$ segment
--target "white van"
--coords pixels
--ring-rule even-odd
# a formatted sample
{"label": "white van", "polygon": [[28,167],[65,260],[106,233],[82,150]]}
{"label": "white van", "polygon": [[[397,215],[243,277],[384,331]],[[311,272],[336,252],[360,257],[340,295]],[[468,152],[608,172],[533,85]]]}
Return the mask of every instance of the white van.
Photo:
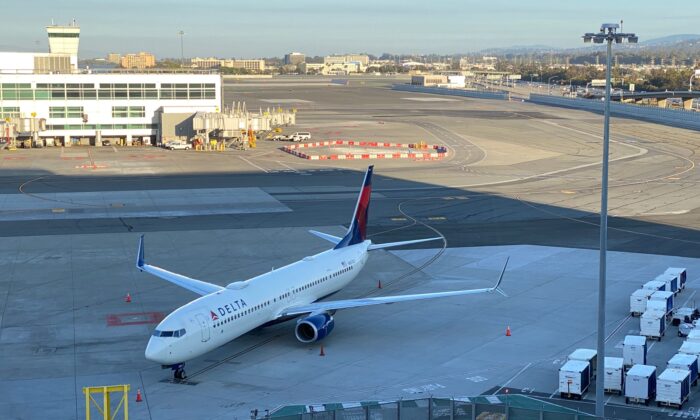
{"label": "white van", "polygon": [[297,142],[306,141],[311,140],[311,134],[308,132],[296,132],[291,135],[290,138],[292,141]]}

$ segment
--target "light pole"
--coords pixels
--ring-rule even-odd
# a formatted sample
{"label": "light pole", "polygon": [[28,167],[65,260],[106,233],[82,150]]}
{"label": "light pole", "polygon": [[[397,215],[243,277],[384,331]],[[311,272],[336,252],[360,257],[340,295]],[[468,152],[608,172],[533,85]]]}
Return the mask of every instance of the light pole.
{"label": "light pole", "polygon": [[551,83],[550,85],[551,80],[560,78],[558,77],[560,76],[553,76],[548,78],[548,94],[551,95]]}
{"label": "light pole", "polygon": [[696,69],[692,75],[691,76],[689,82],[689,91],[692,92],[693,84],[693,79],[696,77],[700,76],[700,69]]}
{"label": "light pole", "polygon": [[[618,33],[619,24],[602,24],[599,33],[587,33],[582,37],[585,43],[593,42],[597,44],[607,43],[606,79],[605,94],[604,123],[601,194],[600,229],[600,251],[598,299],[597,334],[597,348],[598,372],[605,372],[605,314],[606,292],[606,262],[607,240],[607,212],[608,190],[609,135],[611,77],[612,43],[620,43],[626,40],[630,43],[637,43],[638,39],[634,33]],[[604,381],[600,377],[596,382],[596,417],[604,418]]]}
{"label": "light pole", "polygon": [[181,29],[178,33],[179,37],[180,35],[181,57],[181,68],[184,68],[184,38],[185,32],[182,30]]}

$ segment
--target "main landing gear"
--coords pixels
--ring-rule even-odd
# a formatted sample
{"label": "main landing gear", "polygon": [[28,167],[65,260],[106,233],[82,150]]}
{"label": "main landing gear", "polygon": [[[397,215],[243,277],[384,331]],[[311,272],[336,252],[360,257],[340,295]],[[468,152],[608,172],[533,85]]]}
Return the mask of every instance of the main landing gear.
{"label": "main landing gear", "polygon": [[164,369],[169,368],[173,370],[174,380],[177,381],[181,381],[187,379],[187,376],[184,369],[185,364],[183,363],[178,363],[180,364],[170,365],[163,365],[162,368]]}

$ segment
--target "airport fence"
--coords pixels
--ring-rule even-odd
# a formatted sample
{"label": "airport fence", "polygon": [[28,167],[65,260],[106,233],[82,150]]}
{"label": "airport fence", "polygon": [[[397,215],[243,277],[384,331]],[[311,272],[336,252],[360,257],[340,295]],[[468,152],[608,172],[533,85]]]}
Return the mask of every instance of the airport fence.
{"label": "airport fence", "polygon": [[582,412],[522,395],[494,395],[465,398],[430,398],[410,400],[343,403],[286,406],[273,411],[268,417],[277,420],[483,420],[573,420],[594,418],[593,415]]}
{"label": "airport fence", "polygon": [[[678,109],[662,108],[654,106],[644,106],[615,102],[611,102],[610,107],[611,115],[628,118],[643,120],[666,125],[691,129],[696,130],[700,130],[700,112]],[[530,94],[530,102],[540,104],[585,110],[602,114],[604,111],[604,101],[600,100],[555,96],[535,94]]]}
{"label": "airport fence", "polygon": [[489,99],[508,100],[510,95],[506,92],[482,91],[474,90],[470,90],[455,88],[431,87],[404,84],[395,84],[392,86],[392,90],[411,92],[455,96],[467,97],[483,99]]}

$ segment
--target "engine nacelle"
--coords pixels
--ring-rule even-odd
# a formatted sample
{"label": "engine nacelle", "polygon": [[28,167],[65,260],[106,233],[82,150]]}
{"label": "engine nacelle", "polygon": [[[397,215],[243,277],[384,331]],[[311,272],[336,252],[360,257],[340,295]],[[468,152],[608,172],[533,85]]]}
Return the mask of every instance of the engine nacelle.
{"label": "engine nacelle", "polygon": [[323,313],[303,318],[299,320],[295,328],[295,335],[298,340],[303,343],[310,343],[322,340],[324,338],[334,329],[334,319],[329,313]]}

